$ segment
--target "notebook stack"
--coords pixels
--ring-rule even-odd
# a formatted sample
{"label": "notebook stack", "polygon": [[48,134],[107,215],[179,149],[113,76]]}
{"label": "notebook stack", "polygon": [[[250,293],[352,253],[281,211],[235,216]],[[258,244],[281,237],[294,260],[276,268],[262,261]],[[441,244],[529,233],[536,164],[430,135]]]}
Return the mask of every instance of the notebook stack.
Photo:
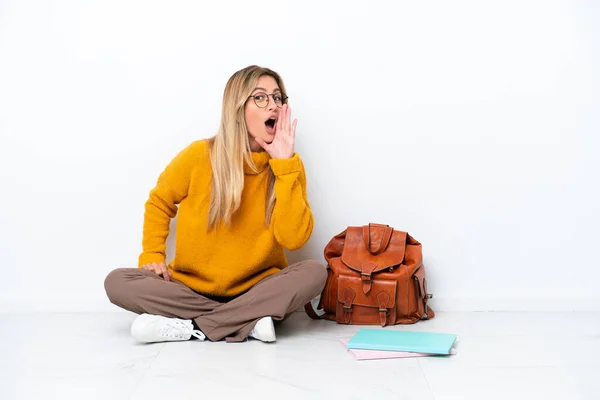
{"label": "notebook stack", "polygon": [[457,335],[444,333],[418,332],[383,329],[362,329],[350,339],[342,339],[341,341],[354,356],[359,360],[437,356],[447,356],[456,354],[454,347]]}

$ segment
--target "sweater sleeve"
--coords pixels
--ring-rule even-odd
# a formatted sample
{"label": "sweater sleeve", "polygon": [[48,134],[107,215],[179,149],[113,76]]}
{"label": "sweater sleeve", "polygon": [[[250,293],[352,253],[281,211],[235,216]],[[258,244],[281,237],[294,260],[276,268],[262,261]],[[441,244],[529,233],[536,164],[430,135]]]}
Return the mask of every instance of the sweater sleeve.
{"label": "sweater sleeve", "polygon": [[272,159],[268,161],[275,176],[275,190],[276,200],[271,221],[272,230],[278,243],[288,250],[296,250],[302,247],[308,240],[312,233],[314,221],[312,212],[308,201],[306,187],[306,176],[302,161],[296,152],[290,159]]}
{"label": "sweater sleeve", "polygon": [[169,231],[170,220],[176,216],[178,210],[177,205],[187,196],[193,169],[197,162],[197,156],[199,152],[199,142],[194,142],[176,155],[160,175],[155,186],[151,191],[148,199],[145,204],[142,245],[143,250],[138,259],[138,267],[150,263],[164,263],[166,258],[166,241]]}

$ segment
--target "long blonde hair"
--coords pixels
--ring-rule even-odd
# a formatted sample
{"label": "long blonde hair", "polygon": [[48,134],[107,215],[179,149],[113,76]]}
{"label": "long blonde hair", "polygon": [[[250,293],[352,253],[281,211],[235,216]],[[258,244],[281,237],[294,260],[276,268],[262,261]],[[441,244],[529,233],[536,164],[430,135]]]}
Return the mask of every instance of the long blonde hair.
{"label": "long blonde hair", "polygon": [[[207,228],[210,230],[217,227],[221,220],[230,227],[232,217],[240,206],[242,193],[244,185],[244,160],[251,169],[258,172],[251,156],[249,135],[245,119],[245,105],[261,77],[266,75],[274,78],[283,94],[287,95],[282,79],[276,72],[266,68],[252,65],[234,73],[227,82],[224,92],[220,126],[215,136],[209,140],[210,152],[210,158],[212,166],[212,186]],[[265,223],[268,227],[276,199],[274,189],[275,177],[270,167],[268,167],[268,188],[266,196]]]}

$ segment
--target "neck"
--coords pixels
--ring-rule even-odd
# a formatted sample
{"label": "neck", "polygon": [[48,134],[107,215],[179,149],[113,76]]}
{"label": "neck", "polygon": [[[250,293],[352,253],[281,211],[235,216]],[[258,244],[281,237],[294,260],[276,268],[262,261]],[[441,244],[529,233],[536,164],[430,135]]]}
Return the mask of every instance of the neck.
{"label": "neck", "polygon": [[250,145],[250,150],[253,152],[264,152],[265,150],[257,143],[253,137],[250,137],[250,141],[249,139]]}

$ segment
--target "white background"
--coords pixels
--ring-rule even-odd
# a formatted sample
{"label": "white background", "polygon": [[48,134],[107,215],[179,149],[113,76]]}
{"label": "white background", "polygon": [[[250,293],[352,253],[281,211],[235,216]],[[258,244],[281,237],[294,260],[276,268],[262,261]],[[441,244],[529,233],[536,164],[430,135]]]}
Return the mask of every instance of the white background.
{"label": "white background", "polygon": [[114,310],[103,292],[103,279],[112,268],[135,265],[141,248],[143,205],[160,172],[178,151],[196,139],[211,137],[218,127],[223,87],[233,72],[254,63],[279,71],[288,87],[293,114],[298,118],[297,148],[307,168],[309,196],[316,220],[313,236],[303,249],[290,255],[290,260],[320,258],[328,240],[348,226],[378,221],[406,231],[422,242],[434,310],[599,310],[600,197],[598,188],[600,27],[600,8],[595,1],[297,1],[291,2],[211,1],[56,1],[4,0],[0,2],[0,293],[0,311],[91,311]]}

